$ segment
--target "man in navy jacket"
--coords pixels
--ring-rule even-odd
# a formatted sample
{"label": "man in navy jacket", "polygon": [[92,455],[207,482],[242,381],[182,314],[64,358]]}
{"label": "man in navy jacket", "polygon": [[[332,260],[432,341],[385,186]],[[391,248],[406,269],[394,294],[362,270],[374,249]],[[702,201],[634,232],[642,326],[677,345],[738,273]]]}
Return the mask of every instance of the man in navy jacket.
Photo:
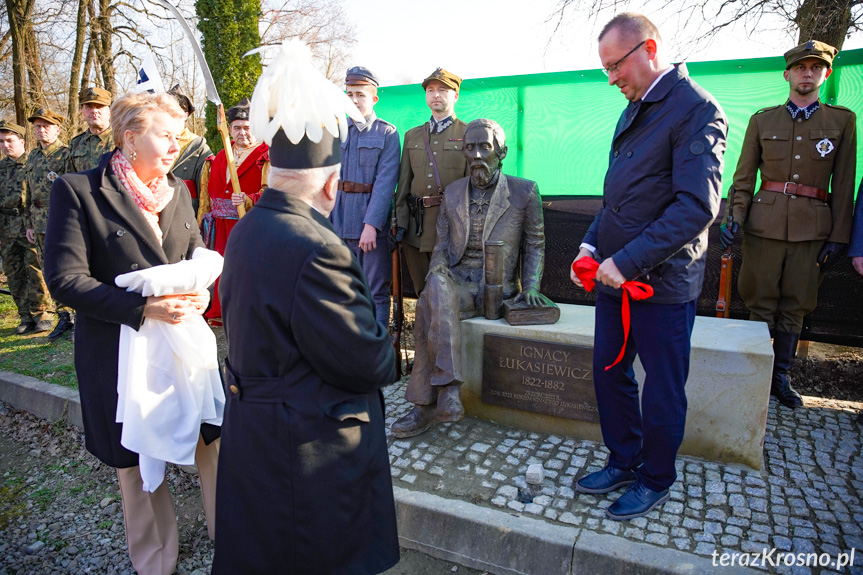
{"label": "man in navy jacket", "polygon": [[[606,512],[611,519],[629,519],[642,516],[669,498],[668,489],[675,480],[675,456],[683,437],[687,406],[684,388],[689,368],[690,338],[705,265],[708,227],[718,214],[727,125],[724,113],[711,95],[689,78],[685,65],[670,66],[664,55],[662,40],[656,27],[641,14],[623,13],[610,20],[599,36],[599,55],[610,85],[616,85],[629,101],[615,129],[604,186],[604,202],[581,245],[577,260],[591,255],[600,263],[596,276],[598,287],[595,324],[594,379],[604,441],[611,453],[607,467],[578,480],[577,490],[588,493],[604,493],[631,486]],[[621,285],[634,279],[651,285],[655,293],[649,300],[631,303],[631,329],[627,342],[623,329]],[[632,366],[636,353],[644,366],[645,374],[641,403]],[[625,345],[622,361],[607,370]],[[573,282],[582,284],[573,273]]]}

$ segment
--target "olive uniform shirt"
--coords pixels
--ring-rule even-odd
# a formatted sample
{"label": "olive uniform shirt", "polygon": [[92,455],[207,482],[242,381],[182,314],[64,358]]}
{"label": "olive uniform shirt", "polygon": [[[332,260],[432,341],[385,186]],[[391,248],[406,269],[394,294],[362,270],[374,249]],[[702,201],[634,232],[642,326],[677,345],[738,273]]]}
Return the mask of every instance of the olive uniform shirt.
{"label": "olive uniform shirt", "polygon": [[438,188],[427,152],[423,131],[428,135],[432,153],[435,159],[443,190],[455,180],[469,175],[467,164],[462,152],[464,134],[467,124],[452,115],[454,123],[438,134],[429,134],[431,124],[427,122],[408,131],[405,135],[399,173],[398,188],[395,202],[397,226],[406,229],[404,241],[422,252],[432,252],[436,240],[435,229],[440,206],[425,207],[422,236],[416,236],[416,225],[408,210],[407,195],[409,193],[416,197],[433,196],[439,195]]}
{"label": "olive uniform shirt", "polygon": [[[801,112],[795,120],[784,105],[763,109],[750,118],[734,178],[734,195],[733,216],[746,233],[769,239],[793,242],[817,240],[845,243],[850,241],[855,183],[856,155],[856,115],[847,108],[821,103],[820,107],[806,120]],[[797,183],[831,191],[827,201],[755,189],[756,176],[760,169],[762,180]]]}
{"label": "olive uniform shirt", "polygon": [[96,136],[88,129],[74,137],[69,144],[69,154],[67,164],[63,173],[69,173],[85,171],[97,167],[101,156],[105,153],[115,149],[112,132],[110,125],[106,130]]}
{"label": "olive uniform shirt", "polygon": [[26,187],[24,175],[24,169],[29,155],[25,151],[16,161],[4,156],[0,162],[0,240],[5,241],[23,236],[29,226],[29,215],[26,205]]}
{"label": "olive uniform shirt", "polygon": [[45,234],[47,223],[51,188],[55,180],[66,172],[64,170],[67,165],[70,149],[62,142],[58,140],[44,149],[38,147],[31,152],[24,170],[25,175],[28,200],[27,204],[30,212],[30,227],[38,234]]}

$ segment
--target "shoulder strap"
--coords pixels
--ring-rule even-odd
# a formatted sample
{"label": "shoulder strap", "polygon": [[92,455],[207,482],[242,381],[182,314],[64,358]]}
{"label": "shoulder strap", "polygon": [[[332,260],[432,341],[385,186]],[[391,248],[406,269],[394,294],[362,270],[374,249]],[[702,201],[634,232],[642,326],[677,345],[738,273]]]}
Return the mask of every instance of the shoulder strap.
{"label": "shoulder strap", "polygon": [[426,151],[432,167],[435,180],[438,189],[439,195],[442,195],[444,191],[442,187],[435,159],[430,147],[430,142],[425,124],[422,124],[421,128],[426,146]]}

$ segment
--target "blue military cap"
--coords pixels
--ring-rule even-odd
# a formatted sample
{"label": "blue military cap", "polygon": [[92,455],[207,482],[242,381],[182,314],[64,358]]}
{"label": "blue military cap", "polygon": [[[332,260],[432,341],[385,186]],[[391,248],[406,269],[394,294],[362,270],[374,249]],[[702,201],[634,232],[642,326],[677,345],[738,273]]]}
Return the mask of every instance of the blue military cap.
{"label": "blue military cap", "polygon": [[379,83],[376,77],[368,68],[361,66],[355,66],[348,69],[346,75],[345,84],[349,85],[370,84],[377,87]]}

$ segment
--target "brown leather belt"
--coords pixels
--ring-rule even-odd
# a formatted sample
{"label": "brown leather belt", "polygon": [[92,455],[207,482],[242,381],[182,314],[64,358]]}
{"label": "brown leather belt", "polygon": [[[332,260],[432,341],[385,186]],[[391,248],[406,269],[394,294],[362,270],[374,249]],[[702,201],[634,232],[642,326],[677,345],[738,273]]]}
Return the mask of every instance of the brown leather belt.
{"label": "brown leather belt", "polygon": [[338,189],[345,192],[350,193],[370,193],[372,190],[374,184],[365,184],[348,181],[338,181]]}
{"label": "brown leather belt", "polygon": [[437,195],[435,196],[426,196],[422,198],[422,202],[423,206],[427,208],[441,205],[443,199],[443,195]]}
{"label": "brown leather belt", "polygon": [[782,182],[762,181],[760,189],[777,193],[782,193],[786,195],[809,197],[821,200],[826,201],[829,195],[827,190],[801,184],[790,182]]}

